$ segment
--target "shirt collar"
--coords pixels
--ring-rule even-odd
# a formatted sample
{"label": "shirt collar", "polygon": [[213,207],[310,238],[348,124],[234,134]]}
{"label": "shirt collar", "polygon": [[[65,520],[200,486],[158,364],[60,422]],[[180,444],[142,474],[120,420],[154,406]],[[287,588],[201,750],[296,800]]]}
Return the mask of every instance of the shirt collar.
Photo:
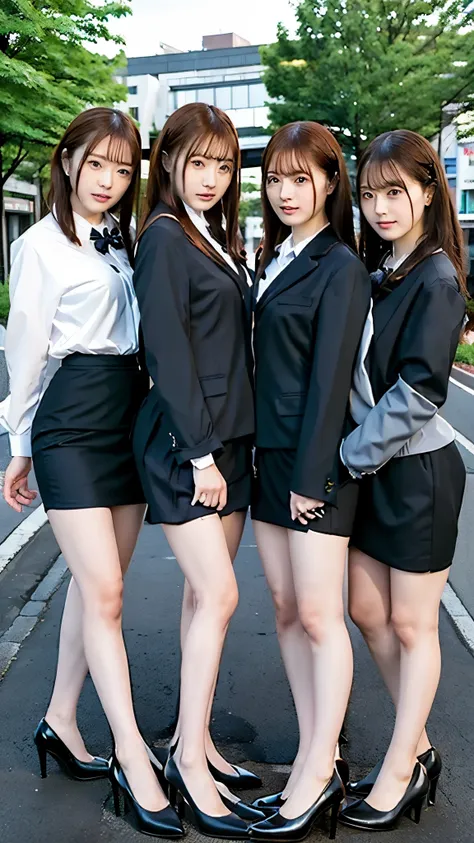
{"label": "shirt collar", "polygon": [[281,262],[286,258],[293,254],[296,258],[311,241],[331,224],[328,222],[314,234],[305,239],[296,245],[294,245],[293,232],[275,249],[279,252],[278,260]]}
{"label": "shirt collar", "polygon": [[203,212],[198,213],[190,206],[187,203],[183,202],[184,207],[189,217],[195,226],[202,232],[207,231],[208,227],[208,224]]}

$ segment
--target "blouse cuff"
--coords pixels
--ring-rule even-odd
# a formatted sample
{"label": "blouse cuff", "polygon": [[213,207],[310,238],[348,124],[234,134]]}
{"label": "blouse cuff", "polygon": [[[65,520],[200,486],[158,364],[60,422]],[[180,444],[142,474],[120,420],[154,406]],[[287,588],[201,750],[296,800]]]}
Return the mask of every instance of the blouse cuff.
{"label": "blouse cuff", "polygon": [[214,458],[211,452],[207,455],[197,458],[191,460],[192,465],[199,470],[207,468],[215,464]]}
{"label": "blouse cuff", "polygon": [[11,455],[13,457],[17,456],[24,457],[32,457],[31,442],[31,431],[28,431],[22,434],[9,434]]}

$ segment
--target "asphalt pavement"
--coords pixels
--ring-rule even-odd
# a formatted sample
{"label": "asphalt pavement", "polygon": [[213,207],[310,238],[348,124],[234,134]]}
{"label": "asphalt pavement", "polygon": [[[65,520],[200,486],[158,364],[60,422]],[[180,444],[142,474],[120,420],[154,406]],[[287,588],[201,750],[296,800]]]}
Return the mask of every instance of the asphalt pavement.
{"label": "asphalt pavement", "polygon": [[[0,840],[4,843],[136,843],[144,839],[112,814],[108,782],[82,784],[71,782],[50,761],[48,779],[41,780],[31,733],[46,708],[54,674],[58,631],[66,587],[66,581],[53,597],[43,618],[23,645],[0,685]],[[261,773],[266,793],[280,788],[285,780],[285,767],[294,757],[297,738],[295,717],[279,654],[272,608],[249,523],[235,565],[240,588],[240,603],[228,634],[214,708],[213,734],[227,757],[237,763],[245,761]],[[153,745],[166,741],[175,708],[179,663],[179,617],[183,578],[159,527],[144,526],[126,585],[124,627],[132,674],[136,713],[145,738]],[[472,819],[474,768],[473,705],[474,691],[474,658],[457,638],[443,610],[440,624],[444,664],[441,684],[430,721],[431,738],[443,753],[444,765],[436,808],[425,811],[418,827],[406,818],[398,831],[385,834],[385,843],[473,843]],[[349,739],[346,755],[354,778],[365,772],[384,754],[393,722],[393,710],[359,634],[352,628],[356,668],[354,687],[346,726]],[[81,701],[79,719],[90,750],[105,756],[110,750],[110,734],[92,685],[88,679]],[[374,835],[339,828],[338,839],[368,843]],[[327,839],[323,831],[314,830],[309,840],[315,843]],[[194,840],[197,836],[191,827],[189,837]],[[258,794],[248,792],[248,800]]]}

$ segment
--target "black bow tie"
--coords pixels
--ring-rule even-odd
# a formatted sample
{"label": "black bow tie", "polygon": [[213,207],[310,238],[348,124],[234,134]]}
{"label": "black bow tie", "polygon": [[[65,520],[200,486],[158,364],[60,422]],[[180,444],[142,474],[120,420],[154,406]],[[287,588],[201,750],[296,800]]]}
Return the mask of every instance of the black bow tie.
{"label": "black bow tie", "polygon": [[97,251],[104,255],[109,252],[109,247],[112,247],[117,250],[124,248],[124,243],[119,230],[116,226],[109,232],[107,227],[105,227],[102,234],[93,227],[90,234],[90,240],[92,240]]}

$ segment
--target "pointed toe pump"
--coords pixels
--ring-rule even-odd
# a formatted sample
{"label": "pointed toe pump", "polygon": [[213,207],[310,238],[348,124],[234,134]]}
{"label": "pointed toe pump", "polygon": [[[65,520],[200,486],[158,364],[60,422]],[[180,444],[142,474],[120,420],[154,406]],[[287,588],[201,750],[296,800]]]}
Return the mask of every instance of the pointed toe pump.
{"label": "pointed toe pump", "polygon": [[170,839],[182,838],[185,832],[180,819],[173,807],[169,805],[159,811],[151,811],[144,808],[138,803],[132,792],[115,754],[113,754],[109,766],[109,777],[111,783],[116,816],[129,815],[130,824],[139,832],[154,837],[162,837]]}
{"label": "pointed toe pump", "polygon": [[416,824],[420,822],[422,808],[429,790],[429,780],[424,768],[417,762],[409,785],[404,795],[397,805],[389,811],[380,811],[370,806],[365,800],[360,800],[344,808],[339,817],[341,824],[354,828],[370,831],[389,831],[397,828],[404,816],[410,816]]}
{"label": "pointed toe pump", "polygon": [[262,786],[262,781],[259,776],[245,769],[235,765],[230,765],[234,772],[231,774],[224,773],[217,768],[208,760],[208,768],[215,781],[224,784],[232,790],[256,789]]}
{"label": "pointed toe pump", "polygon": [[344,791],[342,783],[337,772],[334,773],[330,781],[318,798],[305,813],[293,819],[285,818],[279,813],[263,821],[251,826],[250,833],[252,840],[273,841],[280,841],[280,843],[296,843],[305,839],[310,833],[315,823],[322,817],[329,814],[330,818],[330,839],[334,839],[336,834],[338,814],[344,797]]}
{"label": "pointed toe pump", "polygon": [[236,796],[222,783],[216,782],[216,786],[223,803],[229,810],[248,823],[255,823],[266,818],[269,815],[275,813],[276,809],[261,810],[245,803]]}
{"label": "pointed toe pump", "polygon": [[91,781],[108,777],[108,760],[98,757],[89,762],[82,762],[74,756],[65,744],[43,718],[38,725],[34,734],[34,740],[37,750],[40,764],[41,778],[47,778],[47,755],[51,756],[71,779],[78,781]]}
{"label": "pointed toe pump", "polygon": [[187,810],[193,823],[199,832],[206,836],[217,838],[234,840],[247,839],[249,835],[247,823],[232,810],[231,813],[220,816],[209,815],[199,809],[188,790],[174,758],[174,754],[177,744],[170,752],[165,769],[166,778],[169,784],[169,796],[171,804],[175,806],[181,817]]}
{"label": "pointed toe pump", "polygon": [[[431,747],[428,751],[418,756],[418,760],[425,768],[430,784],[428,796],[428,806],[432,806],[435,804],[438,781],[442,768],[442,761],[440,753],[435,747]],[[358,799],[362,799],[369,795],[372,790],[381,769],[383,761],[380,761],[364,778],[357,782],[346,784],[346,796]]]}
{"label": "pointed toe pump", "polygon": [[252,802],[252,806],[260,810],[277,812],[283,805],[286,800],[282,797],[283,791],[258,798]]}

